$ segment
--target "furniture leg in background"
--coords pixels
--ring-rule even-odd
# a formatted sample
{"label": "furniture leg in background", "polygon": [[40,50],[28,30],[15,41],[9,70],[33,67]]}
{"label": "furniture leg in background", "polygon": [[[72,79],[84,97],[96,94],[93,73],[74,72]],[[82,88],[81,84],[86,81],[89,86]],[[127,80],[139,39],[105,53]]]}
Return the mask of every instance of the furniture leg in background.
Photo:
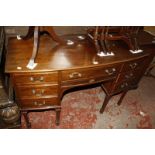
{"label": "furniture leg in background", "polygon": [[155,67],[155,60],[148,68],[145,74],[145,76],[151,77],[155,78],[155,75],[154,75],[151,73],[152,71]]}
{"label": "furniture leg in background", "polygon": [[101,108],[100,111],[101,115],[103,113],[109,101],[112,96],[108,95],[106,95],[106,96],[103,103]]}
{"label": "furniture leg in background", "polygon": [[[103,113],[108,103],[111,98],[112,97],[115,95],[109,95],[107,93],[101,108],[100,111],[101,115]],[[127,91],[123,92],[122,91],[120,98],[117,103],[117,105],[121,105],[122,101],[124,98],[127,92]]]}
{"label": "furniture leg in background", "polygon": [[58,108],[54,111],[56,111],[56,125],[58,126],[60,123],[60,116],[61,110],[62,109]]}
{"label": "furniture leg in background", "polygon": [[124,98],[127,92],[127,91],[123,92],[122,93],[119,100],[117,104],[120,105],[121,105],[122,101]]}
{"label": "furniture leg in background", "polygon": [[31,128],[31,124],[29,120],[28,113],[28,111],[22,111],[21,113],[23,114],[26,124],[27,129],[28,128]]}

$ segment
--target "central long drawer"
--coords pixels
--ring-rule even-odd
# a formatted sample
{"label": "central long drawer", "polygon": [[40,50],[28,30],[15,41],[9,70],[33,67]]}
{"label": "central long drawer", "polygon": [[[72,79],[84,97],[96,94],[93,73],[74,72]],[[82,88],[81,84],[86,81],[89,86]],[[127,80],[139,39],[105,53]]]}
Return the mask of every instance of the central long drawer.
{"label": "central long drawer", "polygon": [[108,77],[117,75],[119,73],[121,66],[121,64],[113,64],[115,65],[111,65],[104,67],[105,66],[101,67],[92,68],[82,69],[78,69],[62,71],[61,74],[62,72],[62,81],[70,81],[78,79],[89,79],[95,77]]}

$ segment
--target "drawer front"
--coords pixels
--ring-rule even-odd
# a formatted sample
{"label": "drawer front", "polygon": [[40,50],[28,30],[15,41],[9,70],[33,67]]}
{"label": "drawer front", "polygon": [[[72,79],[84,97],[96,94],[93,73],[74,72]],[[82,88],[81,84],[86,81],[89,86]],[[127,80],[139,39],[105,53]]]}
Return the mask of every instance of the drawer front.
{"label": "drawer front", "polygon": [[80,79],[87,78],[87,79],[93,77],[99,77],[103,76],[101,77],[105,76],[103,77],[110,76],[114,76],[119,73],[119,72],[121,65],[119,64],[115,65],[112,65],[108,67],[100,67],[96,68],[84,69],[70,70],[66,71],[62,71],[62,81],[67,81],[76,79]]}
{"label": "drawer front", "polygon": [[23,109],[27,109],[31,108],[29,109],[33,108],[35,109],[38,108],[44,108],[44,109],[49,107],[50,108],[51,106],[58,105],[58,98],[56,97],[50,97],[52,98],[37,99],[24,99],[18,100],[18,102],[19,106]]}
{"label": "drawer front", "polygon": [[47,85],[43,84],[45,85],[33,85],[29,86],[29,85],[20,86],[16,86],[17,97],[24,98],[38,98],[38,97],[42,98],[53,95],[57,95],[58,93],[58,86],[57,84],[53,85],[49,85],[45,84]]}
{"label": "drawer front", "polygon": [[135,71],[132,71],[121,73],[119,76],[117,83],[120,83],[124,81],[130,81],[134,80],[137,81],[141,76],[141,71],[139,70]]}
{"label": "drawer front", "polygon": [[128,62],[125,63],[123,68],[123,72],[132,70],[132,71],[140,69],[143,69],[144,66],[147,61],[148,57],[146,55],[145,57],[135,60]]}
{"label": "drawer front", "polygon": [[124,81],[116,84],[116,86],[114,88],[113,92],[119,92],[127,90],[132,88],[136,86],[137,86],[138,82],[136,80],[132,80],[130,81]]}
{"label": "drawer front", "polygon": [[74,86],[86,85],[98,83],[106,81],[112,80],[116,77],[115,76],[113,77],[106,77],[108,78],[102,77],[94,77],[87,79],[81,79],[66,81],[62,82],[62,87],[65,86],[63,87]]}
{"label": "drawer front", "polygon": [[13,75],[13,79],[15,84],[39,84],[48,82],[53,83],[59,83],[57,82],[58,80],[58,73],[56,72],[52,72],[50,73],[35,73],[27,74],[29,73],[21,74],[17,74]]}

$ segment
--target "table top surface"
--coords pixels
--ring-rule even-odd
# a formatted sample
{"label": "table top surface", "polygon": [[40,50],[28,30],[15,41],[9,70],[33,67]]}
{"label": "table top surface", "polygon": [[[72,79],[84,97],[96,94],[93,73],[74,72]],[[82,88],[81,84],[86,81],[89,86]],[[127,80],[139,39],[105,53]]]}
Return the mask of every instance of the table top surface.
{"label": "table top surface", "polygon": [[49,36],[45,35],[40,37],[40,41],[38,53],[35,61],[38,65],[32,70],[26,67],[32,54],[33,44],[33,38],[28,40],[18,40],[15,38],[10,38],[8,44],[7,54],[6,58],[5,71],[6,73],[19,72],[41,72],[48,71],[63,70],[79,68],[93,67],[96,66],[107,65],[113,63],[118,63],[123,61],[127,61],[131,59],[135,59],[143,56],[147,54],[147,51],[148,45],[153,48],[155,47],[152,43],[155,38],[149,34],[145,32],[139,32],[138,39],[140,44],[140,48],[144,50],[144,52],[138,54],[134,54],[130,53],[128,48],[126,44],[122,41],[109,41],[109,49],[115,53],[115,56],[103,57],[98,56],[94,45],[85,35],[84,38],[86,39],[79,39],[79,35],[70,35],[62,36],[63,39],[72,41],[75,43],[72,45],[60,45],[53,41]]}

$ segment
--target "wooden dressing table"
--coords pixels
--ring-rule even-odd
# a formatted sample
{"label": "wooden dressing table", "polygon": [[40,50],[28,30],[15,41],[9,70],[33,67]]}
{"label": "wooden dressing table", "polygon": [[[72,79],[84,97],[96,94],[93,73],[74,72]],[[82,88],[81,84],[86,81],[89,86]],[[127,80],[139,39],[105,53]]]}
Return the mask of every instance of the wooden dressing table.
{"label": "wooden dressing table", "polygon": [[15,102],[19,105],[21,113],[24,115],[28,129],[31,126],[28,117],[28,112],[34,111],[54,109],[56,112],[56,123],[58,126],[60,117],[61,105],[61,101],[66,90],[76,87],[100,83],[106,94],[106,97],[100,111],[102,114],[110,98],[115,94],[122,93],[122,96],[118,102],[119,106],[127,91],[138,87],[138,84],[145,71],[151,62],[155,53],[155,47],[152,43],[153,37],[148,33],[141,31],[138,35],[138,39],[140,47],[143,51],[142,53],[134,54],[130,53],[126,44],[121,41],[110,41],[110,48],[115,54],[115,56],[109,57],[99,57],[94,45],[85,35],[83,40],[77,35],[70,35],[62,36],[62,39],[67,40],[71,40],[75,43],[71,45],[59,45],[46,35],[42,36],[40,39],[40,43],[38,53],[36,60],[37,66],[31,70],[26,67],[30,57],[31,57],[33,46],[33,39],[25,40],[18,40],[15,38],[10,38],[8,44],[7,54],[5,68],[5,72],[9,74],[15,96]]}

